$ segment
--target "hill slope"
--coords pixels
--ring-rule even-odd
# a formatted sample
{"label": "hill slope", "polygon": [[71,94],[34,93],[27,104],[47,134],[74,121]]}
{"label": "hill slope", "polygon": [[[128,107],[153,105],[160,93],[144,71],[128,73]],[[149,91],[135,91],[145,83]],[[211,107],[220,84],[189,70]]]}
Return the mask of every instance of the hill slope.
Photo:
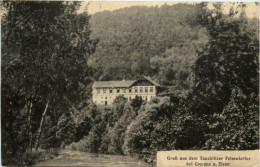
{"label": "hill slope", "polygon": [[196,57],[196,51],[200,46],[204,44],[207,39],[204,32],[200,30],[196,22],[196,5],[178,4],[179,5],[169,6],[165,5],[161,7],[134,7],[121,9],[114,11],[108,11],[97,13],[92,15],[91,22],[93,34],[92,35],[100,40],[96,52],[90,59],[89,64],[96,69],[95,80],[108,80],[133,79],[141,75],[149,75],[163,85],[173,86],[172,89],[181,91],[190,89],[193,80],[191,68],[195,61]]}

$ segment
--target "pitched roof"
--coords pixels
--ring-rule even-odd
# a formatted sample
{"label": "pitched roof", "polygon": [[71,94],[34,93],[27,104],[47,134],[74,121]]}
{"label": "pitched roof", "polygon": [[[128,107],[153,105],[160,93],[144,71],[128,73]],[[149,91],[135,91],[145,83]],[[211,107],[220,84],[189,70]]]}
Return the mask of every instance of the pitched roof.
{"label": "pitched roof", "polygon": [[145,76],[143,77],[149,81],[154,84],[154,85],[159,87],[161,85],[156,82],[157,81],[152,80],[148,75],[147,77]]}
{"label": "pitched roof", "polygon": [[[130,80],[114,81],[95,81],[92,86],[92,88],[109,88],[118,87],[116,88],[125,87],[129,87],[133,85],[133,84],[139,80],[139,79],[137,80]],[[144,75],[144,79],[148,80],[150,82],[156,86],[160,86],[157,82],[153,80],[149,77],[145,77]]]}
{"label": "pitched roof", "polygon": [[121,81],[96,81],[94,82],[92,87],[94,88],[107,87],[129,87],[137,80],[130,80],[124,81],[125,80]]}

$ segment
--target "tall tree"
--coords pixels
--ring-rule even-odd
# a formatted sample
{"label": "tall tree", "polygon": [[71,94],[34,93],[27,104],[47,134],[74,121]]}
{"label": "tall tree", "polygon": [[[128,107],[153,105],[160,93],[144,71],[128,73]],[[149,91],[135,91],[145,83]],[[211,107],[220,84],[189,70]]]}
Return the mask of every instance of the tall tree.
{"label": "tall tree", "polygon": [[209,10],[206,4],[201,4],[201,12],[198,16],[198,21],[203,28],[207,30],[209,41],[207,46],[198,53],[199,57],[196,62],[194,70],[196,86],[191,95],[192,99],[189,110],[199,114],[199,117],[204,117],[204,123],[209,128],[205,131],[205,149],[256,149],[259,145],[259,116],[258,107],[259,101],[257,97],[259,96],[258,84],[259,80],[259,59],[259,21],[255,19],[250,19],[245,16],[244,8],[244,4],[240,4],[242,13],[237,12],[231,8],[229,14],[224,14],[221,3],[216,3],[213,10]]}
{"label": "tall tree", "polygon": [[[53,115],[57,117],[62,116],[62,111],[67,110],[73,105],[77,105],[87,98],[86,90],[86,86],[91,83],[92,70],[87,65],[88,57],[94,52],[97,41],[90,38],[89,15],[78,15],[76,12],[80,5],[80,2],[29,2],[13,1],[11,2],[3,2],[4,13],[2,19],[2,92],[4,92],[2,100],[2,127],[4,127],[12,125],[12,117],[15,121],[21,114],[21,110],[27,107],[28,128],[35,121],[39,129],[33,132],[36,138],[37,143],[35,145],[37,150],[39,143],[45,118],[48,112],[57,112]],[[6,133],[13,133],[12,129],[3,133],[3,141],[7,143]],[[37,120],[33,120],[32,115],[34,115]],[[14,116],[14,110],[18,113]]]}
{"label": "tall tree", "polygon": [[[209,10],[206,4],[201,4],[201,13],[198,17],[198,21],[203,28],[207,30],[209,41],[207,46],[198,53],[199,57],[196,62],[195,67],[195,78],[196,86],[195,91],[198,95],[199,101],[203,102],[208,106],[209,106],[206,112],[217,113],[222,112],[223,108],[229,101],[232,89],[236,87],[240,88],[244,94],[249,95],[252,93],[258,94],[258,72],[259,40],[256,33],[258,30],[257,26],[248,26],[248,23],[252,21],[246,17],[244,12],[238,13],[231,8],[229,14],[224,14],[221,3],[215,3],[215,10]],[[242,12],[244,6],[242,4]]]}

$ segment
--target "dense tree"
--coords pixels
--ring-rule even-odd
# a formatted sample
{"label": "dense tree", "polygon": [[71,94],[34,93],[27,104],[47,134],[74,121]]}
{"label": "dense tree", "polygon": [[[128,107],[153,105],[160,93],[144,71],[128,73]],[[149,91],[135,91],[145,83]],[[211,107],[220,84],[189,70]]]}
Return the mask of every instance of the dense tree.
{"label": "dense tree", "polygon": [[206,112],[217,113],[221,113],[223,108],[229,101],[232,89],[236,87],[240,88],[246,95],[253,93],[258,94],[258,72],[259,40],[254,32],[258,31],[256,26],[248,25],[248,20],[243,12],[237,17],[237,13],[231,10],[229,15],[223,14],[221,4],[218,2],[215,6],[215,10],[208,10],[204,4],[202,4],[201,12],[198,16],[198,21],[204,29],[206,28],[209,38],[208,45],[198,53],[199,57],[195,65],[195,77],[196,87],[193,94],[198,94],[198,99],[199,99],[211,108]]}
{"label": "dense tree", "polygon": [[205,118],[205,123],[209,129],[205,131],[206,149],[256,149],[258,146],[259,123],[258,102],[257,96],[259,95],[258,87],[259,77],[258,63],[259,53],[259,38],[257,34],[258,30],[259,21],[246,18],[243,8],[243,3],[241,6],[243,12],[239,13],[231,9],[228,15],[224,14],[220,3],[216,3],[214,10],[208,10],[205,4],[201,4],[201,12],[198,16],[198,21],[207,31],[209,39],[208,45],[198,53],[199,58],[196,62],[194,70],[196,86],[190,96],[190,111],[196,113]]}
{"label": "dense tree", "polygon": [[[199,46],[204,44],[207,39],[204,32],[199,29],[197,24],[194,22],[196,14],[196,5],[179,4],[172,6],[164,5],[161,7],[133,7],[125,9],[121,9],[114,11],[107,11],[94,14],[91,19],[93,32],[93,36],[100,39],[97,49],[89,61],[90,65],[99,70],[95,75],[95,79],[100,80],[134,79],[141,75],[149,75],[163,85],[165,84],[176,87],[173,89],[181,91],[191,89],[192,85],[191,68],[195,61],[196,50]],[[178,80],[168,72],[165,78],[165,68],[167,67],[179,76],[181,70],[189,75],[183,82],[179,84]],[[180,86],[175,86],[176,84]]]}
{"label": "dense tree", "polygon": [[[70,149],[98,153],[122,154],[136,156],[150,162],[155,162],[155,151],[181,149],[255,149],[259,148],[258,77],[259,38],[258,34],[259,20],[246,18],[242,5],[242,14],[231,9],[229,14],[224,14],[220,3],[216,3],[214,10],[209,10],[206,4],[193,5],[181,4],[173,6],[151,7],[133,7],[110,12],[106,11],[95,14],[91,20],[87,14],[76,14],[79,2],[4,2],[5,11],[2,22],[2,112],[2,154],[4,161],[11,157],[21,157],[22,153],[39,147],[43,149],[56,148],[67,145]],[[129,103],[124,96],[118,96],[111,106],[96,106],[90,99],[92,77],[97,80],[132,79],[136,78],[140,75],[150,75],[163,85],[167,85],[163,89],[171,93],[170,97],[157,97],[148,102],[144,101],[138,96]],[[93,25],[93,37],[100,41],[97,47],[97,52],[91,55],[95,51],[96,40],[91,40],[89,22]]]}
{"label": "dense tree", "polygon": [[125,154],[128,155],[136,156],[145,160],[146,161],[151,163],[156,161],[156,151],[168,150],[183,149],[181,150],[193,149],[198,148],[203,146],[204,142],[204,131],[206,127],[203,123],[203,118],[198,119],[195,115],[186,110],[186,99],[181,99],[174,97],[168,97],[158,98],[148,103],[142,108],[140,110],[138,115],[129,125],[125,133],[124,141],[124,145],[122,147]]}
{"label": "dense tree", "polygon": [[141,96],[137,96],[131,101],[131,105],[136,113],[137,113],[137,112],[140,108],[143,103],[143,100]]}
{"label": "dense tree", "polygon": [[[5,1],[3,5],[4,12],[1,20],[2,26],[2,79],[2,92],[4,92],[2,100],[2,126],[4,130],[2,134],[3,138],[3,143],[9,145],[10,133],[16,133],[17,129],[12,129],[12,125],[16,123],[23,116],[25,121],[22,126],[25,130],[24,135],[28,137],[23,144],[27,149],[33,145],[38,149],[45,124],[45,116],[50,115],[56,117],[52,121],[57,121],[64,111],[68,110],[73,105],[77,105],[87,98],[85,91],[88,84],[91,83],[90,77],[92,70],[87,65],[87,58],[95,51],[95,40],[90,39],[89,16],[85,15],[78,15],[76,12],[80,2],[25,2],[15,1],[9,2]],[[19,151],[21,153],[26,150],[8,149],[3,155],[9,152],[15,153]],[[17,147],[15,140],[20,140],[14,137],[12,143]]]}
{"label": "dense tree", "polygon": [[228,104],[224,109],[222,115],[217,115],[214,117],[219,117],[211,125],[210,130],[214,132],[210,134],[210,138],[206,141],[205,148],[208,149],[213,149],[222,150],[220,149],[229,150],[244,150],[259,149],[259,117],[258,102],[258,98],[255,94],[251,94],[249,97],[242,93],[242,91],[238,88],[234,88],[231,94],[231,98]]}
{"label": "dense tree", "polygon": [[64,113],[59,119],[57,126],[56,137],[60,142],[61,140],[61,147],[65,147],[65,145],[67,145],[75,141],[76,127],[75,119],[72,113]]}
{"label": "dense tree", "polygon": [[109,130],[108,133],[110,140],[108,141],[111,141],[107,144],[108,146],[106,152],[110,153],[119,154],[123,154],[123,147],[125,135],[127,128],[134,119],[136,116],[136,112],[134,108],[128,103],[126,103],[124,107],[124,109],[123,114],[115,124],[114,127]]}

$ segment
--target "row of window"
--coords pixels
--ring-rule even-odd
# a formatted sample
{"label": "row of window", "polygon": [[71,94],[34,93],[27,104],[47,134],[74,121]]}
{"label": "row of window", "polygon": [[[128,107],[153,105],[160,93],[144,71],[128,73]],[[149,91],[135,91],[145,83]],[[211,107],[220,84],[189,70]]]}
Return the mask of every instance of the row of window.
{"label": "row of window", "polygon": [[[128,89],[124,88],[122,89],[123,93],[127,93],[126,92],[127,89],[129,93],[135,92],[136,94],[138,91],[138,87],[133,87],[135,88],[130,88]],[[143,88],[143,87],[139,87],[139,92],[142,93],[144,91],[144,92],[148,92],[148,87],[144,87],[144,90]],[[108,92],[106,91],[109,90],[109,93],[113,93],[113,89],[109,89],[103,88],[103,92],[104,94]],[[99,87],[97,90],[97,94],[100,94],[101,90]],[[120,89],[118,87],[116,90],[116,93],[120,93]],[[153,87],[150,87],[150,92],[153,92]]]}
{"label": "row of window", "polygon": [[[142,99],[147,101],[148,97],[146,96],[142,96]],[[130,95],[128,98],[126,97],[128,101],[132,100],[132,97]],[[101,101],[102,104],[104,102],[102,101]],[[108,98],[106,97],[104,98],[106,99]],[[108,101],[103,101],[105,102],[106,102]],[[101,97],[102,98],[103,100],[103,97]],[[152,96],[151,97],[152,99]],[[110,98],[111,98],[111,97],[110,96]],[[96,101],[95,102],[96,104]]]}

